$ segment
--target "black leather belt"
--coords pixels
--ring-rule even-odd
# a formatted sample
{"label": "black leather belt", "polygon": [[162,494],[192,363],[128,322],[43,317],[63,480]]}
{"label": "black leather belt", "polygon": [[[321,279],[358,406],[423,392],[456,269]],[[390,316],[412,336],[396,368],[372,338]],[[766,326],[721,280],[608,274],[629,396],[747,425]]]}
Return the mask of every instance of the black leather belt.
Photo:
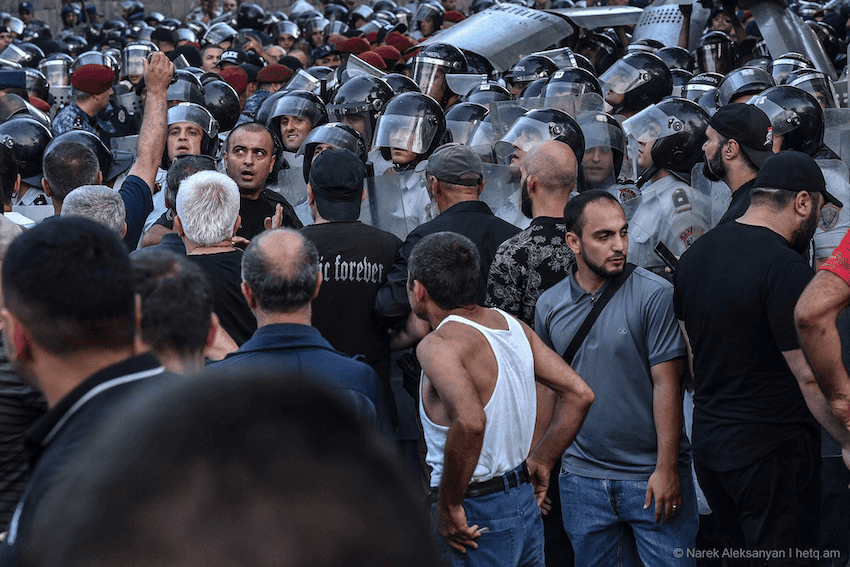
{"label": "black leather belt", "polygon": [[[522,484],[530,483],[530,475],[526,463],[523,462],[519,471],[511,471],[483,482],[471,483],[468,487],[463,498],[470,498],[494,493],[505,490],[506,484],[508,488],[514,488]],[[438,488],[434,488],[429,492],[428,501],[431,504],[436,503],[438,498]]]}

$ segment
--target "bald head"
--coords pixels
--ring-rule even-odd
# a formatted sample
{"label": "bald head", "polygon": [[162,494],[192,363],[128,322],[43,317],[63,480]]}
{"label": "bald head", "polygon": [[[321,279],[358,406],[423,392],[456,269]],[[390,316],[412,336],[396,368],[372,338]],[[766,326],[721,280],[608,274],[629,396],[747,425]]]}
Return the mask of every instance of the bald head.
{"label": "bald head", "polygon": [[577,162],[575,154],[568,144],[555,140],[550,140],[531,148],[525,157],[525,172],[527,177],[533,177],[537,189],[549,194],[561,194],[565,196],[575,189],[577,176]]}
{"label": "bald head", "polygon": [[317,291],[319,282],[319,265],[318,254],[314,245],[298,232],[287,228],[263,232],[251,241],[242,258],[242,279],[251,291],[260,309],[268,313],[291,313],[308,308]]}

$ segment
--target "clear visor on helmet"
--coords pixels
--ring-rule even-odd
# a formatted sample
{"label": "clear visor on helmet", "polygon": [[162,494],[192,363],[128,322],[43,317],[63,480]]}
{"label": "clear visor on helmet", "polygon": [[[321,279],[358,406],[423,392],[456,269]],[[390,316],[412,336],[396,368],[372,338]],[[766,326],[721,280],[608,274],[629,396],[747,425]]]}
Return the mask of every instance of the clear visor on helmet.
{"label": "clear visor on helmet", "polygon": [[485,163],[494,163],[493,146],[493,129],[492,124],[489,120],[485,119],[478,126],[473,133],[467,145],[477,153]]}
{"label": "clear visor on helmet", "polygon": [[170,84],[167,89],[167,100],[171,101],[190,102],[201,105],[205,104],[203,92],[201,86],[193,82],[189,79],[184,79],[176,81]]}
{"label": "clear visor on helmet", "polygon": [[289,96],[285,95],[278,100],[272,113],[270,118],[277,118],[283,116],[292,116],[305,119],[310,122],[311,126],[315,126],[323,115],[323,111],[314,101],[297,96]]}
{"label": "clear visor on helmet", "polygon": [[282,21],[284,22],[279,22],[274,25],[274,36],[278,37],[286,35],[290,36],[296,41],[300,36],[300,30],[295,22],[289,21]]}
{"label": "clear visor on helmet", "polygon": [[413,75],[413,79],[419,87],[422,93],[428,94],[439,101],[443,98],[445,84],[445,78],[449,68],[445,61],[435,58],[418,56],[414,58]]}
{"label": "clear visor on helmet", "polygon": [[676,134],[684,130],[685,125],[679,118],[669,115],[656,105],[651,105],[623,122],[622,126],[626,134],[640,142],[649,142]]}
{"label": "clear visor on helmet", "polygon": [[603,74],[599,79],[604,85],[604,90],[623,95],[650,81],[650,73],[643,69],[638,69],[633,66],[625,59],[620,59],[609,68]]}
{"label": "clear visor on helmet", "polygon": [[783,135],[791,131],[800,126],[801,122],[799,115],[795,112],[784,108],[766,97],[762,95],[756,95],[750,99],[747,103],[756,107],[764,112],[770,120],[774,135]]}
{"label": "clear visor on helmet", "polygon": [[446,125],[447,129],[452,133],[452,141],[458,143],[470,146],[473,135],[481,122],[481,120],[465,120],[461,121],[453,120],[447,120]]}
{"label": "clear visor on helmet", "polygon": [[360,132],[364,139],[372,140],[372,134],[373,112],[370,105],[363,103],[356,103],[341,105],[337,105],[334,109],[328,108],[328,112],[329,120],[343,123],[351,127]]}
{"label": "clear visor on helmet", "polygon": [[122,67],[123,75],[128,77],[133,76],[140,76],[144,75],[144,60],[153,50],[148,44],[132,44],[125,47],[122,52]]}
{"label": "clear visor on helmet", "polygon": [[787,84],[789,84],[809,93],[816,99],[823,109],[828,108],[839,108],[839,99],[832,80],[827,75],[817,74],[810,74],[798,78]]}
{"label": "clear visor on helmet", "polygon": [[25,69],[26,75],[25,80],[26,86],[26,90],[32,92],[36,92],[38,97],[46,100],[46,97],[48,89],[48,85],[46,79],[42,73],[34,69]]}
{"label": "clear visor on helmet", "polygon": [[605,115],[599,114],[589,114],[591,115],[580,116],[578,121],[585,139],[585,150],[600,147],[612,148],[624,153],[626,144],[625,139],[625,135],[621,127],[611,123]]}
{"label": "clear visor on helmet", "polygon": [[286,85],[286,89],[291,90],[305,90],[313,92],[320,88],[321,84],[319,80],[302,69],[298,69],[295,74]]}
{"label": "clear visor on helmet", "polygon": [[716,87],[707,84],[687,83],[682,88],[681,95],[682,97],[696,102],[707,92],[716,92]]}
{"label": "clear visor on helmet", "polygon": [[221,22],[211,26],[204,36],[203,39],[204,43],[218,45],[235,37],[238,32],[234,28],[227,24]]}
{"label": "clear visor on helmet", "polygon": [[14,44],[9,44],[0,54],[0,59],[13,63],[19,63],[28,59],[29,59],[29,54],[25,51],[20,49]]}
{"label": "clear visor on helmet", "polygon": [[540,96],[544,98],[567,96],[581,96],[587,93],[594,92],[591,86],[586,83],[571,82],[565,81],[552,81],[551,78],[542,91]]}
{"label": "clear visor on helmet", "polygon": [[556,64],[559,69],[562,69],[579,67],[573,51],[568,47],[559,48],[551,50],[532,53],[532,55],[540,55],[548,57]]}
{"label": "clear visor on helmet", "polygon": [[724,43],[710,43],[697,48],[696,52],[697,56],[698,67],[701,73],[712,72],[725,74],[732,69],[734,58],[734,52],[731,44]]}
{"label": "clear visor on helmet", "polygon": [[438,15],[440,11],[436,6],[428,2],[422,2],[418,6],[414,16],[412,29],[418,30],[420,24],[424,19]]}
{"label": "clear visor on helmet", "polygon": [[22,34],[25,28],[23,21],[15,17],[10,17],[6,22],[7,27],[9,28],[11,32],[19,36]]}
{"label": "clear visor on helmet", "polygon": [[542,141],[554,139],[555,135],[550,132],[550,124],[546,123],[524,116],[518,119],[504,136],[500,140],[495,143],[494,147],[498,161],[503,164],[510,164],[511,157],[516,147],[524,152],[526,152],[534,145]]}
{"label": "clear visor on helmet", "polygon": [[184,122],[195,124],[202,128],[206,135],[213,139],[217,136],[219,129],[217,122],[210,112],[200,105],[189,103],[180,103],[168,109],[167,116],[167,121],[168,125]]}
{"label": "clear visor on helmet", "polygon": [[350,55],[344,69],[350,79],[359,76],[370,76],[378,78],[382,77],[386,74],[355,55]]}
{"label": "clear visor on helmet", "polygon": [[772,86],[768,81],[767,74],[760,69],[754,68],[742,68],[725,78],[718,87],[717,94],[718,101],[721,106],[728,104],[739,90],[745,92],[749,84],[749,93],[761,92],[763,90]]}
{"label": "clear visor on helmet", "polygon": [[80,54],[74,61],[71,67],[72,72],[82,66],[89,64],[96,64],[106,66],[114,71],[118,71],[118,63],[110,57],[101,52],[87,51],[87,52]]}
{"label": "clear visor on helmet", "polygon": [[332,123],[320,126],[311,130],[296,155],[301,155],[314,149],[319,144],[324,144],[334,149],[347,149],[359,156],[365,151],[365,144],[343,128]]}
{"label": "clear visor on helmet", "polygon": [[427,152],[438,130],[438,124],[424,116],[383,115],[378,117],[375,130],[375,136],[373,147],[382,148],[394,148],[406,150],[421,155]]}
{"label": "clear visor on helmet", "polygon": [[792,72],[802,69],[810,68],[810,66],[803,62],[795,59],[788,58],[784,59],[781,58],[774,61],[771,67],[771,73],[777,85],[782,84],[785,78]]}
{"label": "clear visor on helmet", "polygon": [[462,97],[466,96],[476,87],[487,82],[487,75],[481,74],[449,74],[445,76],[447,87],[454,93]]}

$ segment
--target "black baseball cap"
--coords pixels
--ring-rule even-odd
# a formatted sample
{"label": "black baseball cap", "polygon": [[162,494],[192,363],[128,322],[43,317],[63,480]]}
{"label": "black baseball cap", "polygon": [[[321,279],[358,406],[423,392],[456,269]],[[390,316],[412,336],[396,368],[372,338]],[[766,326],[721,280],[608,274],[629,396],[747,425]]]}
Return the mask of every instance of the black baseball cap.
{"label": "black baseball cap", "polygon": [[359,157],[348,149],[326,150],[317,155],[311,165],[309,181],[319,214],[326,220],[337,221],[355,221],[360,217],[361,199],[366,171],[365,165]]}
{"label": "black baseball cap", "polygon": [[764,112],[754,106],[742,103],[732,103],[721,107],[709,120],[709,126],[726,138],[735,139],[748,156],[759,169],[772,154],[773,133],[770,120]]}
{"label": "black baseball cap", "polygon": [[773,155],[766,160],[761,168],[753,186],[780,189],[797,192],[802,191],[822,193],[826,202],[830,203],[839,208],[843,207],[842,203],[826,190],[825,180],[822,171],[813,158],[802,152],[787,150]]}

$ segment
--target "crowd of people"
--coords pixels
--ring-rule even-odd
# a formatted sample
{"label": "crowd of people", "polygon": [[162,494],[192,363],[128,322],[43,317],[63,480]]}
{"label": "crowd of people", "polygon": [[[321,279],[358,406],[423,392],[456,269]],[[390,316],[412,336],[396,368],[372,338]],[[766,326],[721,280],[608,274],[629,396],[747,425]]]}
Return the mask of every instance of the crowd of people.
{"label": "crowd of people", "polygon": [[[474,0],[468,7],[451,0],[295,3],[282,12],[235,0],[204,0],[186,16],[147,12],[141,0],[123,0],[121,17],[104,17],[94,5],[62,3],[62,30],[51,30],[29,1],[0,16],[0,242],[2,269],[0,424],[0,565],[355,565],[627,566],[848,565],[850,554],[850,216],[850,152],[842,144],[842,102],[834,79],[845,74],[849,6],[805,0],[780,10],[781,27],[733,4],[617,4],[588,21],[583,0]],[[801,52],[772,53],[758,26],[799,31]],[[653,37],[633,9],[665,10],[680,29]],[[517,35],[496,48],[493,32]]]}

